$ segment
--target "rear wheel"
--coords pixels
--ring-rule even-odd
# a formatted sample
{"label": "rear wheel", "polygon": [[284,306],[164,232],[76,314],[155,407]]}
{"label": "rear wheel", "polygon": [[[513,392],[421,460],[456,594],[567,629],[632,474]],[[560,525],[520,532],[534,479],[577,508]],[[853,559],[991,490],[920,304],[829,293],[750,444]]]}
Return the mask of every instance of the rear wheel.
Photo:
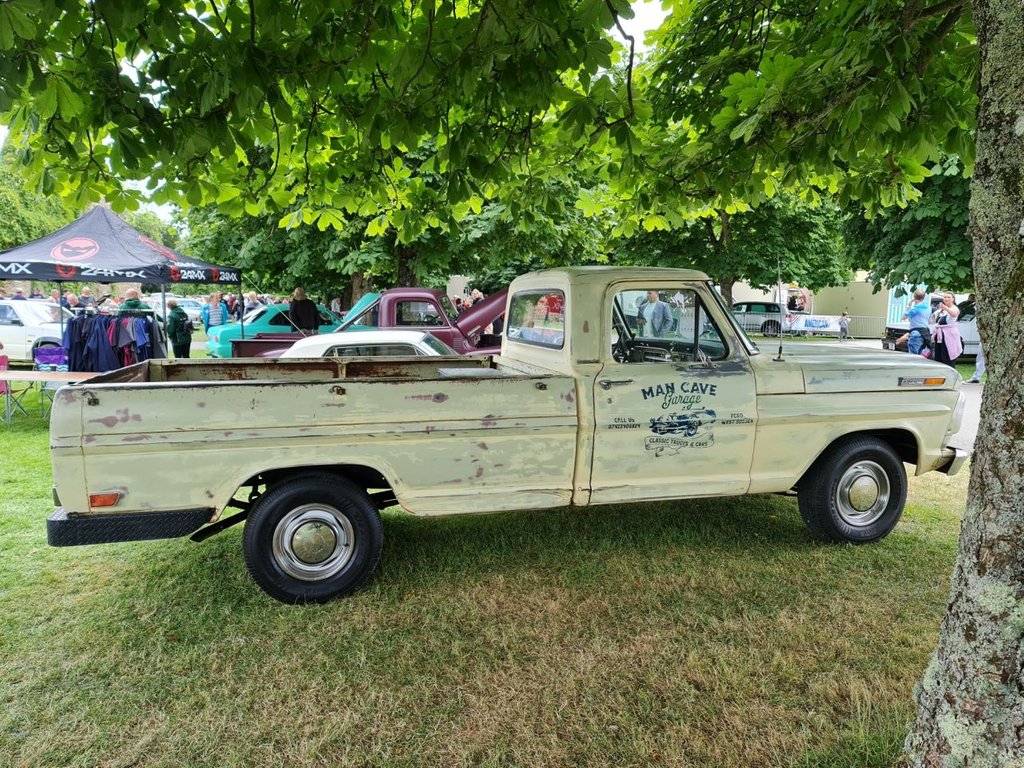
{"label": "rear wheel", "polygon": [[243,551],[247,568],[258,585],[273,598],[289,603],[321,603],[352,593],[370,578],[379,560],[383,541],[383,529],[378,510],[363,489],[346,479],[328,474],[312,474],[293,478],[273,487],[256,502],[247,519],[243,539]]}
{"label": "rear wheel", "polygon": [[799,484],[799,508],[805,524],[821,540],[842,543],[867,543],[884,538],[895,526],[901,517],[906,500],[907,480],[903,463],[890,446],[877,438],[854,436],[833,444],[812,466]]}

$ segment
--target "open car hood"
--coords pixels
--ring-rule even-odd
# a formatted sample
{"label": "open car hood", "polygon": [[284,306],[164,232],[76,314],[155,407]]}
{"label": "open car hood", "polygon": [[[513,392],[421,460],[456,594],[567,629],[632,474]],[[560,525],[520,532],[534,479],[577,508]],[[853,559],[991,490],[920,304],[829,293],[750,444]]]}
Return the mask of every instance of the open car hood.
{"label": "open car hood", "polygon": [[466,338],[471,338],[477,335],[488,325],[504,313],[508,289],[503,289],[469,308],[452,323]]}

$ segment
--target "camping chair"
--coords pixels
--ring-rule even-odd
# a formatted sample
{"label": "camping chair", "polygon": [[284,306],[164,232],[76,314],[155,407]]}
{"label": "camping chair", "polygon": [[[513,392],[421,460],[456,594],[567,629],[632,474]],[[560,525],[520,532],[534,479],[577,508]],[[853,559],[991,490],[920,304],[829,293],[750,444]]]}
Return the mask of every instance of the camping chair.
{"label": "camping chair", "polygon": [[[27,417],[28,413],[21,400],[32,388],[31,382],[19,386],[0,379],[0,393],[4,399],[4,413],[6,424],[11,423],[15,408]],[[0,354],[0,372],[7,371],[9,367],[9,356]]]}
{"label": "camping chair", "polygon": [[[38,347],[33,351],[34,365],[34,370],[39,371],[68,372],[67,355],[64,349],[60,347]],[[62,382],[42,381],[40,388],[40,405],[41,415],[46,415],[52,407],[53,398],[56,392],[63,384]]]}

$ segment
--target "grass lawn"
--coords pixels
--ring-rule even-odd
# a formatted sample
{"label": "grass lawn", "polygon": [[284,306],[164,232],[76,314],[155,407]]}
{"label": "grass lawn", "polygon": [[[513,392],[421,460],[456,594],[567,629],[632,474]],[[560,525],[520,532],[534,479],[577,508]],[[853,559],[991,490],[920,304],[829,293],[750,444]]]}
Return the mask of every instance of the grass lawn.
{"label": "grass lawn", "polygon": [[368,588],[355,597],[315,607],[288,607],[270,600],[248,578],[241,555],[241,526],[199,544],[177,540],[59,549],[46,546],[44,522],[52,507],[45,419],[18,419],[0,436],[0,766],[762,766],[863,768],[897,763],[907,722],[913,717],[911,690],[937,640],[968,476],[913,478],[907,516],[885,542],[863,547],[818,545],[805,532],[793,498],[758,497],[423,520],[388,512],[382,566]]}

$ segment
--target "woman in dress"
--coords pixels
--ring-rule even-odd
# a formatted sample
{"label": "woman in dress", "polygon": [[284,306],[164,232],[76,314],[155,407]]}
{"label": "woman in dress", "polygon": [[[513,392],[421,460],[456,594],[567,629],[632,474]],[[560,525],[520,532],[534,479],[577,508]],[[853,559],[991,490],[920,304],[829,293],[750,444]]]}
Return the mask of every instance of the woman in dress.
{"label": "woman in dress", "polygon": [[954,366],[956,359],[962,354],[963,348],[961,337],[957,324],[960,311],[956,304],[954,295],[949,292],[945,292],[941,303],[933,314],[931,319],[935,326],[933,333],[934,347],[933,360]]}

